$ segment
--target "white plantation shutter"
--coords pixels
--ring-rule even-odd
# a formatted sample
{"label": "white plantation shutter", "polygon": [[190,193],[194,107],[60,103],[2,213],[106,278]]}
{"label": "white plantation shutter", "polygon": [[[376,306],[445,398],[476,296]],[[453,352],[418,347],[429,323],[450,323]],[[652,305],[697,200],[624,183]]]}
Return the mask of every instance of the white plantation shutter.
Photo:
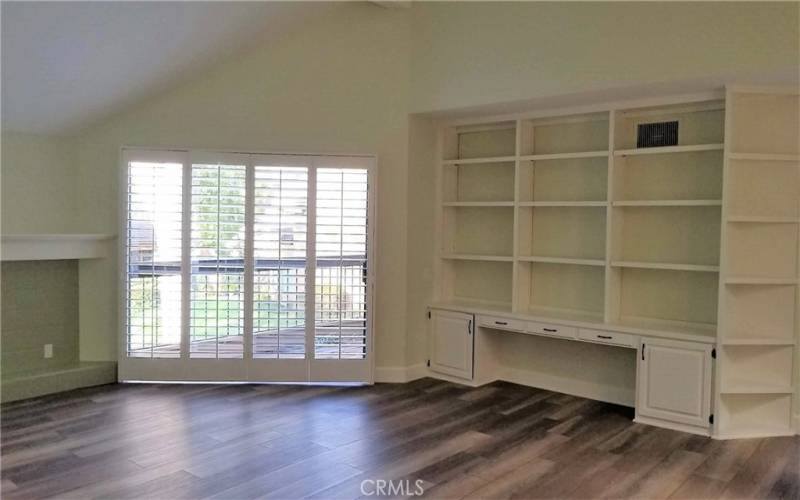
{"label": "white plantation shutter", "polygon": [[256,163],[254,167],[254,221],[253,351],[253,358],[305,359],[305,291],[306,283],[308,176],[307,168],[300,167],[266,166]]}
{"label": "white plantation shutter", "polygon": [[126,277],[125,329],[126,335],[126,351],[129,357],[156,357],[175,358],[180,357],[181,316],[182,200],[182,163],[131,161],[127,163],[126,221],[126,240],[125,245]]}
{"label": "white plantation shutter", "polygon": [[[119,368],[120,380],[370,381],[372,376],[371,343],[371,251],[368,219],[374,206],[369,177],[374,164],[372,158],[348,156],[250,154],[194,151],[134,150],[123,150],[121,221],[125,235],[120,253],[124,268],[121,322],[124,332]],[[149,358],[171,358],[154,362]]]}
{"label": "white plantation shutter", "polygon": [[191,171],[191,278],[190,304],[189,355],[193,358],[242,358],[244,333],[244,284],[246,165],[204,164],[193,164]]}
{"label": "white plantation shutter", "polygon": [[315,329],[314,342],[316,359],[366,359],[367,321],[367,254],[368,174],[366,169],[319,168],[317,172],[316,191],[316,263],[315,286]]}

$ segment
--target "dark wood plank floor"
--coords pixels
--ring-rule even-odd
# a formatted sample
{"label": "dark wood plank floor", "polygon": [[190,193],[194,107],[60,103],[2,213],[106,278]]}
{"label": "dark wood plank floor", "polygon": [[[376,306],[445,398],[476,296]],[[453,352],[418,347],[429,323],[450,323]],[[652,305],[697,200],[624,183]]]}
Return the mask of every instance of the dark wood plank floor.
{"label": "dark wood plank floor", "polygon": [[[800,437],[720,441],[632,423],[630,409],[502,382],[475,389],[425,378],[408,384],[381,384],[371,387],[313,387],[278,385],[110,385],[2,405],[2,494],[5,499],[58,497],[63,498],[360,498],[363,480],[392,479],[411,487],[404,493],[415,493],[416,480],[421,480],[427,498],[800,498]],[[377,483],[365,483],[368,494],[374,491]]]}

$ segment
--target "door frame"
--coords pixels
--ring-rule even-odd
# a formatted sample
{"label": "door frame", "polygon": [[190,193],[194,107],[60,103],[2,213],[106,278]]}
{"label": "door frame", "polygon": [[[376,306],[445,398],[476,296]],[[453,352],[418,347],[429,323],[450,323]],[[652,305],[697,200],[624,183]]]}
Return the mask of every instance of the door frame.
{"label": "door frame", "polygon": [[[345,382],[373,384],[375,369],[375,337],[374,328],[377,258],[376,244],[378,168],[376,155],[354,155],[311,153],[287,153],[263,151],[207,150],[204,149],[122,146],[119,151],[118,190],[118,252],[116,265],[118,302],[117,309],[118,381],[125,382],[143,381],[206,382],[285,382],[308,383]],[[183,192],[186,193],[192,162],[203,157],[221,159],[225,157],[242,158],[242,154],[250,157],[247,163],[247,176],[251,178],[254,166],[252,159],[259,156],[281,158],[291,163],[307,163],[309,189],[307,234],[316,233],[316,171],[321,168],[356,168],[366,170],[368,175],[367,200],[367,314],[366,357],[362,360],[314,360],[314,283],[316,264],[315,237],[308,237],[307,250],[307,280],[306,294],[306,316],[313,320],[306,323],[306,359],[256,359],[252,357],[252,304],[245,300],[245,334],[242,359],[201,359],[188,357],[189,322],[188,313],[189,283],[182,283],[182,297],[181,358],[139,358],[127,356],[126,314],[127,296],[127,269],[125,265],[127,254],[127,167],[132,158],[148,161],[163,161],[172,159],[183,165]],[[182,227],[182,272],[185,277],[190,261],[186,233],[190,228],[190,209],[190,198],[184,195]],[[251,255],[246,254],[253,246],[246,241],[245,272],[246,288],[252,291]],[[252,200],[250,197],[246,207],[246,225],[253,223],[251,211],[247,208]],[[253,184],[249,183],[248,193]]]}

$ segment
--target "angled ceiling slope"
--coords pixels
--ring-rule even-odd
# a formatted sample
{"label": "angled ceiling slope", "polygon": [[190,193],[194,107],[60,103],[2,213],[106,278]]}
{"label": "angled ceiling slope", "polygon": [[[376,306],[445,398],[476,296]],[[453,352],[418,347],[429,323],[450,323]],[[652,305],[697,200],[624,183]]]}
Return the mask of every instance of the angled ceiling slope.
{"label": "angled ceiling slope", "polygon": [[334,5],[311,2],[5,2],[1,4],[2,28],[2,130],[49,135],[70,135],[137,102],[184,80],[246,47],[273,39],[312,17],[326,13]]}

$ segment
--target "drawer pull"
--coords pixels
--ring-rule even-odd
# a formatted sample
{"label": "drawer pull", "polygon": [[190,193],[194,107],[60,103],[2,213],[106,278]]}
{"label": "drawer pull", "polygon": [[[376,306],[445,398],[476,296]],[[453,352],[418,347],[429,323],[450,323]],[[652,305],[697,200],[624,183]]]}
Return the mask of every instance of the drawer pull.
{"label": "drawer pull", "polygon": [[609,340],[614,338],[612,336],[604,335],[597,335],[598,338],[603,339],[607,339]]}
{"label": "drawer pull", "polygon": [[557,329],[547,328],[543,328],[544,331],[549,332],[556,333],[558,331]]}
{"label": "drawer pull", "polygon": [[495,321],[494,323],[497,325],[501,325],[504,326],[509,324],[507,322]]}

